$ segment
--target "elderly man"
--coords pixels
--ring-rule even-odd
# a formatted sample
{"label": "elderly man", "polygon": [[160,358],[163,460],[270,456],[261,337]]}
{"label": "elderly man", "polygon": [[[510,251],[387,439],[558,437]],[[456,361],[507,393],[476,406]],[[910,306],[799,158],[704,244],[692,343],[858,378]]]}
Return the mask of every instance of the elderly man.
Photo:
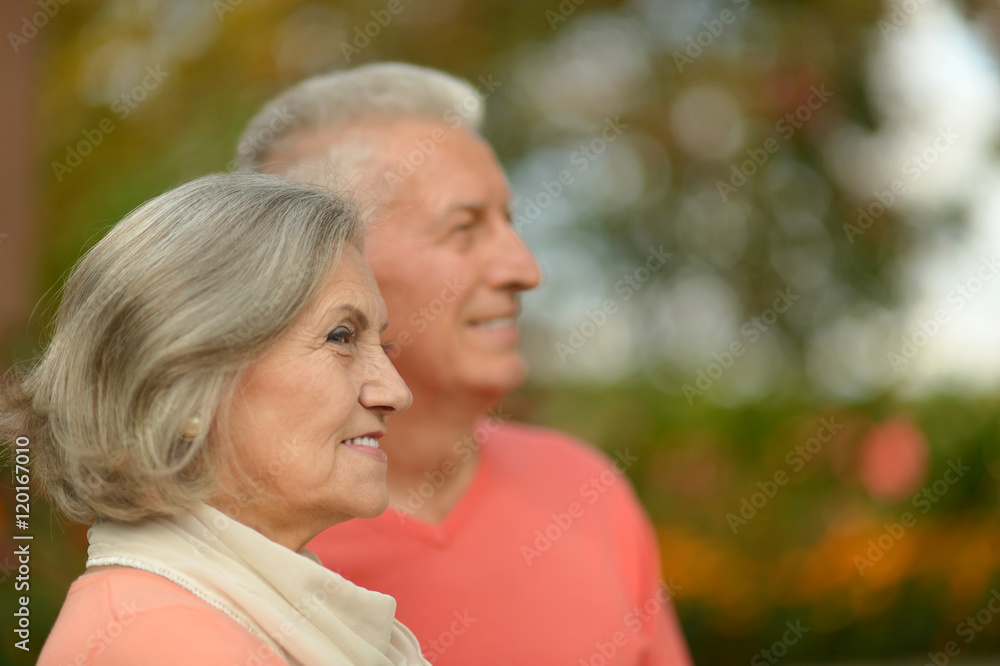
{"label": "elderly man", "polygon": [[365,587],[392,595],[398,602],[397,616],[416,633],[427,658],[435,664],[687,664],[691,661],[663,582],[655,533],[623,474],[634,459],[624,450],[613,459],[561,433],[511,423],[497,404],[525,380],[526,368],[518,349],[518,294],[539,285],[539,268],[511,224],[509,187],[492,149],[479,135],[483,100],[498,83],[491,77],[480,77],[478,89],[438,71],[402,64],[373,64],[300,82],[265,105],[240,139],[237,161],[241,168],[275,173],[354,192],[370,216],[365,251],[388,307],[393,361],[413,393],[413,405],[379,444],[389,455],[388,483],[392,507],[377,520],[351,521],[327,531],[310,544],[326,566]]}

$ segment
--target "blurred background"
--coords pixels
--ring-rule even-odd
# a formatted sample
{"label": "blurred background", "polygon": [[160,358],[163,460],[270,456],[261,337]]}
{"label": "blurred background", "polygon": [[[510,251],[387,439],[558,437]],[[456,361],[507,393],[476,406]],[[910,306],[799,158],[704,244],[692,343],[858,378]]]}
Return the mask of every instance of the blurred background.
{"label": "blurred background", "polygon": [[[353,4],[306,0],[7,0],[3,1],[0,260],[0,369],[38,354],[66,271],[114,222],[143,201],[192,177],[229,168],[237,137],[259,104],[282,88],[312,74],[378,60],[403,60],[444,69],[478,85],[487,104],[486,133],[507,169],[515,194],[515,224],[538,257],[547,282],[522,301],[532,382],[504,404],[518,419],[566,430],[611,452],[628,450],[639,459],[627,472],[659,530],[664,569],[696,663],[769,663],[762,649],[790,663],[995,663],[1000,654],[1000,626],[988,604],[1000,591],[1000,262],[1000,71],[1000,5],[984,0],[654,0],[442,1],[429,3],[364,0]],[[32,663],[85,556],[86,532],[32,503],[31,655],[13,648],[11,612],[0,617],[3,663]],[[13,493],[6,467],[1,485],[0,601],[14,609]],[[809,629],[795,644],[776,648],[789,621]]]}

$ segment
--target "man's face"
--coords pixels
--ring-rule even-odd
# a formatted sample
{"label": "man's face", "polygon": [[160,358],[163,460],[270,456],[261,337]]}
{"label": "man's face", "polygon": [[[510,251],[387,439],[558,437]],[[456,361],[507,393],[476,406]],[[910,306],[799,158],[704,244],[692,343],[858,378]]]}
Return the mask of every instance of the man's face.
{"label": "man's face", "polygon": [[510,194],[504,174],[491,148],[481,138],[439,122],[407,121],[373,129],[384,148],[381,179],[394,192],[369,228],[364,250],[386,302],[391,323],[385,339],[395,341],[394,364],[415,393],[439,396],[474,394],[496,399],[515,389],[524,379],[527,370],[518,349],[518,292],[536,287],[541,279],[535,260],[511,225],[508,205]]}

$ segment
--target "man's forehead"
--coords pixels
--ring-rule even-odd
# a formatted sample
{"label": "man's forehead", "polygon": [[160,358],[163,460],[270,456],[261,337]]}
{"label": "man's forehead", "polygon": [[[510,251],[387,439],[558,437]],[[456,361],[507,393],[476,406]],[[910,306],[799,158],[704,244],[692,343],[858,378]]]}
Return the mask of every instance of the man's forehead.
{"label": "man's forehead", "polygon": [[330,125],[321,125],[302,130],[299,140],[321,149],[352,140],[374,141],[382,145],[383,149],[392,149],[396,143],[402,143],[438,132],[449,134],[466,132],[452,127],[442,120],[438,119],[416,117],[412,118],[379,118],[360,118],[353,122]]}
{"label": "man's forehead", "polygon": [[[340,172],[334,180],[341,186],[359,187],[377,198],[372,202],[385,213],[383,204],[391,208],[390,217],[403,219],[421,214],[441,214],[452,208],[478,208],[507,205],[511,197],[507,177],[488,144],[480,136],[450,126],[441,120],[422,118],[364,121],[346,126],[318,127],[298,139],[298,152],[326,158],[332,168]],[[368,219],[373,222],[384,215],[377,214]],[[342,161],[347,155],[351,156],[350,164]]]}

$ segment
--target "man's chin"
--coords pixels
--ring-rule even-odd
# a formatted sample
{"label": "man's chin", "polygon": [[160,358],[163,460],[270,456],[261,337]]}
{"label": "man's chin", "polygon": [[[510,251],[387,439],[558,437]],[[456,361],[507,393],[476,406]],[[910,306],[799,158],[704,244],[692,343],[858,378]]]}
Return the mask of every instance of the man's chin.
{"label": "man's chin", "polygon": [[499,362],[492,363],[475,373],[475,377],[470,377],[468,383],[468,389],[488,399],[493,400],[501,399],[521,386],[527,379],[527,366],[520,354],[511,354],[512,358]]}

